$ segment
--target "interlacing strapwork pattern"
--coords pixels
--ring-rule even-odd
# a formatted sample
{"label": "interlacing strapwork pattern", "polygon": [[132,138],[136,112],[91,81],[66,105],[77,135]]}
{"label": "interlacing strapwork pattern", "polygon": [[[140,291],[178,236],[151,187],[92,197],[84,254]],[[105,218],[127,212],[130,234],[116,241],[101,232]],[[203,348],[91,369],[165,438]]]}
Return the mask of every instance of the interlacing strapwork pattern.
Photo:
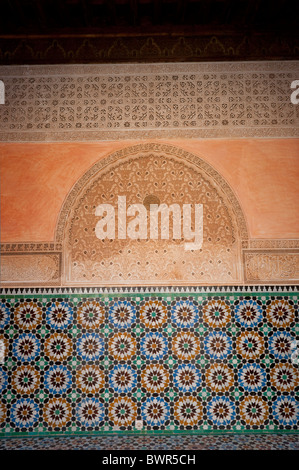
{"label": "interlacing strapwork pattern", "polygon": [[291,356],[298,334],[298,296],[291,292],[282,295],[266,292],[247,294],[234,293],[232,288],[230,292],[216,294],[200,293],[167,293],[145,294],[137,291],[129,295],[115,294],[85,294],[65,293],[58,295],[40,292],[31,297],[24,295],[2,295],[0,305],[0,337],[5,351],[0,370],[0,431],[5,435],[19,433],[48,434],[54,431],[68,433],[91,431],[107,432],[119,430],[136,432],[136,420],[142,420],[143,431],[194,431],[232,430],[236,432],[256,430],[281,432],[298,429],[298,367]]}
{"label": "interlacing strapwork pattern", "polygon": [[126,65],[86,65],[18,67],[2,67],[1,78],[5,84],[5,105],[0,107],[1,141],[38,141],[109,140],[114,138],[183,137],[298,137],[299,108],[291,103],[291,83],[298,78],[298,61],[282,62],[174,64]]}
{"label": "interlacing strapwork pattern", "polygon": [[[170,157],[164,153],[149,153],[145,154],[133,154],[103,170],[86,185],[74,205],[65,230],[66,238],[65,250],[69,265],[65,262],[68,272],[67,283],[96,284],[160,283],[182,282],[187,283],[212,283],[216,281],[222,283],[235,283],[241,278],[238,240],[240,236],[237,225],[236,218],[221,187],[217,188],[212,178],[194,165]],[[203,246],[197,250],[186,250],[183,229],[183,221],[180,222],[182,237],[178,239],[173,239],[173,218],[169,216],[169,239],[162,240],[160,227],[157,241],[150,237],[150,211],[147,211],[147,239],[131,240],[127,235],[126,239],[119,239],[117,234],[118,210],[118,195],[126,197],[127,208],[134,203],[142,204],[146,197],[153,195],[169,207],[175,204],[179,205],[183,220],[183,204],[195,204],[203,204]],[[109,203],[115,208],[116,239],[98,239],[95,234],[95,228],[99,218],[95,216],[96,206]]]}

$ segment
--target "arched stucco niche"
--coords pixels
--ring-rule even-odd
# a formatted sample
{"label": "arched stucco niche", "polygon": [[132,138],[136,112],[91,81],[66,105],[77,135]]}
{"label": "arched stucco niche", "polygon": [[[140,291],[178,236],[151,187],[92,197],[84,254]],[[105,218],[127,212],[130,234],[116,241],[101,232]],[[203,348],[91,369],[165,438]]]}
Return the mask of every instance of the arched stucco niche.
{"label": "arched stucco niche", "polygon": [[[243,282],[243,270],[241,254],[241,242],[248,239],[248,235],[245,218],[240,205],[232,189],[219,173],[203,159],[181,148],[166,144],[156,143],[147,143],[124,148],[111,154],[95,163],[75,184],[66,199],[60,213],[56,229],[56,241],[63,243],[63,285],[193,285],[238,284]],[[185,250],[185,238],[176,239],[172,237],[172,217],[170,217],[170,238],[162,240],[161,232],[155,241],[150,235],[150,212],[147,208],[148,235],[147,239],[119,239],[117,227],[118,219],[118,196],[126,196],[126,207],[135,204],[144,204],[147,196],[167,205],[178,204],[182,208],[184,204],[192,204],[192,212],[195,204],[203,204],[203,246],[197,250]],[[114,239],[101,240],[96,236],[95,227],[100,218],[96,214],[96,208],[102,204],[111,204],[115,210],[116,231]],[[127,217],[128,224],[132,217]]]}

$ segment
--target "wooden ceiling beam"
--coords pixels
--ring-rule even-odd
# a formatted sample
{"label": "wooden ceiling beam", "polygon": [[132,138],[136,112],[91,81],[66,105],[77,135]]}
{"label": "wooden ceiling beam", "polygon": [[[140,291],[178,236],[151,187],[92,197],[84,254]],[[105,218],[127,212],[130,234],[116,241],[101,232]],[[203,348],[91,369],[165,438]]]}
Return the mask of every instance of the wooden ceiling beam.
{"label": "wooden ceiling beam", "polygon": [[91,22],[90,7],[88,1],[89,0],[80,0],[80,3],[82,8],[84,20],[86,26],[89,27],[91,26]]}
{"label": "wooden ceiling beam", "polygon": [[21,20],[22,25],[25,26],[26,24],[26,17],[23,6],[22,7],[22,2],[19,1],[21,0],[7,0],[7,2],[10,8],[11,12],[11,14],[15,21],[17,15],[17,17],[20,21]]}
{"label": "wooden ceiling beam", "polygon": [[163,0],[153,0],[153,22],[154,24],[158,24],[161,23],[162,12],[162,8]]}
{"label": "wooden ceiling beam", "polygon": [[129,0],[130,9],[131,13],[131,21],[134,26],[138,24],[139,20],[138,2],[138,0]]}
{"label": "wooden ceiling beam", "polygon": [[34,5],[37,12],[37,16],[40,27],[44,30],[47,29],[47,19],[44,10],[41,0],[37,0],[32,2],[33,6]]}
{"label": "wooden ceiling beam", "polygon": [[177,0],[177,5],[176,12],[177,22],[179,23],[183,23],[185,19],[185,15],[186,9],[188,2],[188,0]]}
{"label": "wooden ceiling beam", "polygon": [[108,14],[111,26],[112,25],[116,25],[117,23],[116,3],[115,1],[116,0],[104,0]]}

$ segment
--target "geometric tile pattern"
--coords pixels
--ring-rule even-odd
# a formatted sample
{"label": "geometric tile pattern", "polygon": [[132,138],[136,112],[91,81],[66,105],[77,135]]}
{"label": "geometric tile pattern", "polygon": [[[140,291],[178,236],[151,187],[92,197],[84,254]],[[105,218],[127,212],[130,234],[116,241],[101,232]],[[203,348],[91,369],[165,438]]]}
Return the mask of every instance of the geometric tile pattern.
{"label": "geometric tile pattern", "polygon": [[86,436],[40,437],[12,438],[0,439],[0,450],[120,450],[148,451],[159,450],[213,450],[299,450],[299,443],[298,434],[289,434],[285,433],[275,434],[230,434],[220,435],[211,434],[207,435],[187,435],[155,436],[144,435],[132,436],[124,435],[102,436]]}
{"label": "geometric tile pattern", "polygon": [[[248,293],[232,288],[228,291],[210,292],[182,289],[156,292],[109,290],[96,293],[73,292],[67,289],[60,292],[40,290],[18,294],[3,290],[0,299],[0,339],[4,348],[4,359],[0,368],[0,431],[3,436],[29,434],[33,435],[119,432],[140,433],[212,432],[229,431],[234,433],[250,431],[277,432],[298,430],[298,366],[295,362],[298,333],[298,298],[295,291],[283,292],[256,291]],[[137,430],[141,419],[142,431]]]}
{"label": "geometric tile pattern", "polygon": [[287,61],[247,61],[221,62],[141,64],[86,64],[19,66],[1,67],[1,77],[5,86],[5,104],[0,107],[0,141],[41,141],[56,142],[113,140],[124,139],[212,138],[239,137],[285,138],[298,136],[299,109],[291,101],[291,83],[298,78],[299,64],[297,60]]}

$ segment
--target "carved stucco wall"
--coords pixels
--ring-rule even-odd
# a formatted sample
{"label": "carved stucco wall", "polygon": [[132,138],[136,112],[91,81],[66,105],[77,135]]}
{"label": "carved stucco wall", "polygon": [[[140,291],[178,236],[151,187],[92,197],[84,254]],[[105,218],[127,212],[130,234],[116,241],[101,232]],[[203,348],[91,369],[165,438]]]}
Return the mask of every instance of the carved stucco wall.
{"label": "carved stucco wall", "polygon": [[[27,238],[16,241],[6,239],[1,246],[1,282],[2,286],[31,285],[109,284],[150,282],[156,284],[297,283],[299,278],[298,256],[299,239],[286,235],[285,239],[275,239],[265,231],[262,239],[251,239],[245,229],[247,213],[242,211],[232,188],[221,176],[221,169],[216,172],[193,152],[157,143],[126,149],[125,139],[139,140],[180,138],[187,149],[192,139],[261,139],[278,138],[288,141],[299,135],[299,108],[290,101],[292,81],[298,79],[298,61],[273,62],[252,62],[184,64],[33,66],[0,67],[0,79],[5,83],[5,104],[0,106],[0,141],[14,145],[18,143],[47,142],[56,143],[105,142],[123,140],[124,144],[119,153],[106,151],[107,157],[99,156],[99,161],[74,186],[62,207],[55,238],[38,239],[33,243]],[[179,242],[161,243],[156,254],[155,242],[127,242],[122,244],[132,253],[118,253],[123,247],[119,241],[113,244],[113,262],[105,246],[98,240],[87,239],[84,224],[95,226],[80,204],[80,196],[93,206],[96,202],[96,187],[103,185],[106,197],[111,189],[114,201],[123,179],[135,185],[134,197],[127,186],[126,191],[128,202],[142,202],[144,194],[158,193],[163,202],[190,202],[194,194],[191,183],[202,181],[203,187],[214,193],[203,201],[206,209],[205,216],[211,215],[212,220],[204,219],[205,237],[202,253],[183,253]],[[170,172],[179,173],[181,167],[184,174],[183,184],[188,189],[181,198],[179,189],[172,198],[169,184],[178,186],[178,181]],[[213,204],[219,209],[220,226],[212,228]],[[136,173],[146,173],[150,169],[152,177],[145,183]],[[75,211],[80,213],[81,226],[72,224]],[[151,161],[150,153],[159,157],[157,165]],[[167,172],[163,167],[163,159],[167,159]],[[146,264],[132,266],[136,260]],[[108,174],[113,170],[116,181]],[[131,175],[129,179],[123,176],[127,171]],[[85,251],[84,244],[92,248]]]}
{"label": "carved stucco wall", "polygon": [[266,61],[262,62],[243,62],[167,64],[64,65],[34,66],[4,66],[0,68],[0,77],[5,85],[5,105],[0,106],[0,140],[12,142],[21,141],[27,142],[38,141],[90,141],[123,139],[176,138],[289,137],[299,137],[299,109],[290,101],[292,81],[298,79],[299,61]]}
{"label": "carved stucco wall", "polygon": [[[99,160],[77,180],[64,201],[57,222],[54,241],[46,243],[2,243],[1,280],[2,286],[54,285],[175,285],[276,284],[298,284],[299,274],[298,260],[299,244],[298,239],[253,239],[248,235],[246,217],[232,188],[216,169],[199,156],[176,146],[154,142],[125,147]],[[117,195],[126,195],[128,206],[133,203],[142,203],[147,195],[153,195],[166,204],[200,203],[204,204],[204,241],[201,250],[192,252],[184,250],[184,240],[126,240],[102,241],[95,237],[94,229],[99,218],[95,216],[95,206],[109,201],[116,209]]]}
{"label": "carved stucco wall", "polygon": [[[241,261],[241,241],[248,239],[246,223],[240,206],[232,190],[219,174],[208,164],[194,155],[173,146],[157,144],[146,144],[127,148],[111,155],[97,164],[83,176],[70,193],[61,212],[56,235],[57,241],[62,241],[62,231],[64,227],[64,283],[69,284],[105,285],[124,284],[204,284],[215,283],[229,284],[242,282],[243,276]],[[173,241],[170,229],[170,240],[161,240],[161,233],[155,241],[150,236],[144,240],[132,240],[128,237],[124,240],[99,240],[95,234],[95,227],[98,219],[95,215],[95,208],[100,204],[108,203],[117,208],[117,196],[125,196],[127,205],[142,204],[146,197],[156,197],[161,204],[179,204],[182,210],[183,204],[194,204],[199,203],[203,205],[203,246],[198,250],[186,250],[184,237]],[[147,217],[149,228],[150,220],[149,211]],[[119,215],[116,210],[116,222]]]}
{"label": "carved stucco wall", "polygon": [[60,282],[61,274],[61,253],[36,253],[32,254],[20,253],[15,254],[9,253],[2,259],[1,266],[1,278],[3,282],[8,281],[13,284],[22,282],[24,283],[36,285],[56,285]]}

